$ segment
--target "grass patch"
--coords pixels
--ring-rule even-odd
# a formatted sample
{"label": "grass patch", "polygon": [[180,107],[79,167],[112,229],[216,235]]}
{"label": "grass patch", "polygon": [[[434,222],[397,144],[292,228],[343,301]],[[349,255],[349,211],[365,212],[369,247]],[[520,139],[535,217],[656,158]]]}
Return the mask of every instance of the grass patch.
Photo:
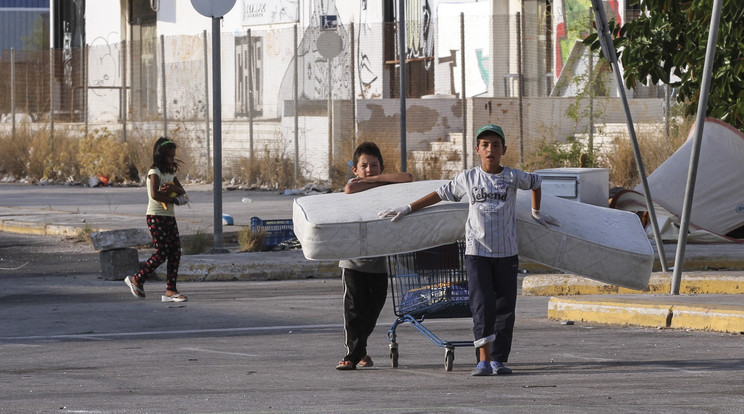
{"label": "grass patch", "polygon": [[182,252],[186,255],[194,255],[207,252],[212,246],[214,241],[212,234],[207,233],[203,230],[199,229],[192,235],[183,238],[182,243]]}
{"label": "grass patch", "polygon": [[240,247],[239,252],[257,252],[262,250],[266,237],[267,232],[263,229],[254,231],[248,226],[241,228],[238,234],[238,243]]}
{"label": "grass patch", "polygon": [[77,233],[74,239],[78,242],[91,242],[90,235],[95,230],[92,228],[87,224],[82,229],[78,229]]}

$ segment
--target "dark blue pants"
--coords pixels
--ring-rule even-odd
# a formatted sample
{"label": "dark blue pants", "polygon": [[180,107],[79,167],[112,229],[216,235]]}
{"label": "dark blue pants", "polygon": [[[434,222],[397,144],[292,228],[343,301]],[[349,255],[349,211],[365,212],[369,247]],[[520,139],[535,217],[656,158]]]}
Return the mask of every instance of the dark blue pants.
{"label": "dark blue pants", "polygon": [[507,362],[510,353],[514,326],[517,291],[518,255],[500,258],[466,255],[465,259],[469,293],[469,303],[473,317],[473,333],[476,341],[494,335],[495,339],[491,345],[491,356],[493,361]]}

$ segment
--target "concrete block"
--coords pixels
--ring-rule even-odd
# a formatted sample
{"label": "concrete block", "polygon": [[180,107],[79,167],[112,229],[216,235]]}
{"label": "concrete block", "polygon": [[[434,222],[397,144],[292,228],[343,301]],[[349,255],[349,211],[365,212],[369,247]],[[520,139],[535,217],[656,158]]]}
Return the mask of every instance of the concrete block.
{"label": "concrete block", "polygon": [[99,252],[99,256],[101,265],[101,273],[104,280],[122,280],[127,276],[132,275],[139,270],[139,264],[138,253],[135,248],[122,248],[120,249],[112,249]]}
{"label": "concrete block", "polygon": [[125,229],[94,232],[90,234],[90,238],[96,250],[106,250],[140,246],[148,244],[152,242],[152,238],[150,234],[146,229],[137,228]]}

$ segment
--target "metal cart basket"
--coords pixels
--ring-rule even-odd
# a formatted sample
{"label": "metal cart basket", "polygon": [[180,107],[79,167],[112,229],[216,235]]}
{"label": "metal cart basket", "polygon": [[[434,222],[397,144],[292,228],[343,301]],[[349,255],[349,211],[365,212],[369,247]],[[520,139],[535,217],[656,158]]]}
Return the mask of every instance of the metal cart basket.
{"label": "metal cart basket", "polygon": [[424,318],[456,318],[472,316],[468,302],[468,292],[467,279],[464,267],[464,242],[460,241],[455,243],[415,252],[388,256],[388,269],[392,291],[392,298],[395,316],[399,317],[388,331],[388,337],[392,367],[397,367],[399,354],[396,339],[396,329],[400,324],[408,322],[438,346],[445,348],[444,366],[447,371],[452,371],[455,347],[473,346],[473,341],[446,341],[439,338],[423,325]]}

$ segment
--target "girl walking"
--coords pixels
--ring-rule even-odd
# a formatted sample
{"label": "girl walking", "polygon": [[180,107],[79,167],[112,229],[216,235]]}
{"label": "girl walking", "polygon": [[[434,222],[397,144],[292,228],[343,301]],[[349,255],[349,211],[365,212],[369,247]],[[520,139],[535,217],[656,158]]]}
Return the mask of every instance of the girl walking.
{"label": "girl walking", "polygon": [[182,205],[187,203],[188,199],[183,188],[175,175],[180,165],[175,159],[177,146],[173,141],[165,137],[161,137],[155,142],[153,150],[153,163],[147,174],[147,186],[149,202],[146,213],[147,224],[156,250],[135,275],[126,277],[125,282],[134,296],[140,299],[145,299],[144,284],[150,274],[167,260],[167,272],[166,291],[161,297],[161,302],[186,302],[188,297],[178,292],[176,285],[181,252],[180,237],[175,216],[174,205]]}

